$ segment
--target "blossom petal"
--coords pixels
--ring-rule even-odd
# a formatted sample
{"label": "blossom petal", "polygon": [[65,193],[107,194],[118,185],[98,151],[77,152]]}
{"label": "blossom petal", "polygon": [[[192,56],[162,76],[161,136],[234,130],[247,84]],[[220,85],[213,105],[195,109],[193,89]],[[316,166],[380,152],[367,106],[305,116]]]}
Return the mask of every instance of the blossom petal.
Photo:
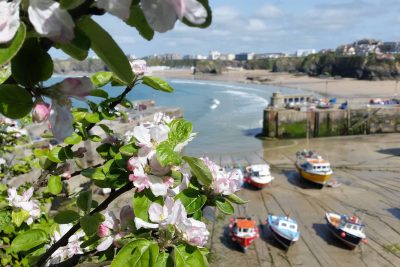
{"label": "blossom petal", "polygon": [[152,146],[151,141],[150,132],[149,134],[149,129],[141,125],[139,126],[134,127],[133,131],[133,135],[139,143],[139,145],[141,145]]}
{"label": "blossom petal", "polygon": [[176,3],[181,1],[185,4],[182,4],[183,8],[180,8],[175,5],[177,9],[178,13],[177,14],[180,20],[182,20],[184,16],[188,21],[189,21],[194,24],[199,25],[203,24],[206,21],[207,17],[207,11],[204,7],[199,1],[195,0],[176,0],[171,2]]}
{"label": "blossom petal", "polygon": [[155,126],[150,129],[150,135],[153,140],[159,144],[160,143],[168,139],[168,134],[170,130],[171,129],[167,126],[163,124],[158,124],[160,125]]}
{"label": "blossom petal", "polygon": [[6,43],[12,40],[16,33],[18,29],[20,24],[19,11],[19,7],[20,1],[14,1],[10,2],[3,0],[4,1],[0,1],[0,44],[2,43]]}
{"label": "blossom petal", "polygon": [[135,220],[135,224],[137,229],[145,228],[148,229],[156,229],[160,226],[157,224],[149,223],[141,219],[136,217]]}
{"label": "blossom petal", "polygon": [[159,223],[165,218],[169,215],[167,214],[164,215],[163,208],[160,204],[156,203],[152,203],[149,208],[148,212],[150,221],[154,222]]}
{"label": "blossom petal", "polygon": [[130,13],[130,8],[132,1],[133,0],[98,0],[97,2],[97,6],[102,9],[106,10],[109,13],[120,18],[125,21],[129,19]]}
{"label": "blossom petal", "polygon": [[97,251],[104,251],[108,249],[112,244],[113,242],[113,237],[111,236],[109,236],[105,238],[96,248]]}
{"label": "blossom petal", "polygon": [[57,101],[53,101],[52,109],[50,113],[49,122],[50,120],[51,129],[55,138],[60,142],[63,142],[65,138],[70,136],[73,132],[73,125],[74,119],[71,112],[69,107],[58,104]]}
{"label": "blossom petal", "polygon": [[142,9],[147,20],[149,24],[154,30],[162,33],[172,29],[173,28],[178,17],[173,7],[171,6],[170,1],[162,0],[141,0]]}
{"label": "blossom petal", "polygon": [[29,18],[35,29],[38,33],[56,42],[63,43],[67,43],[74,39],[74,22],[70,14],[65,10],[60,8],[60,4],[58,2],[51,0],[30,0],[29,4],[28,12]]}

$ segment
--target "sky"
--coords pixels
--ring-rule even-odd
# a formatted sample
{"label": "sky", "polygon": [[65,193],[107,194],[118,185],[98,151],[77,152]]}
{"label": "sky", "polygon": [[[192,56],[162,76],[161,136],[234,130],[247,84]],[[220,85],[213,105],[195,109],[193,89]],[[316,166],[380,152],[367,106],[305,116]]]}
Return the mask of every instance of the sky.
{"label": "sky", "polygon": [[[129,27],[117,18],[110,15],[103,16],[96,20],[108,30],[127,55],[131,54],[139,57],[156,54],[170,53],[207,55],[212,49],[225,53],[254,52],[258,53],[267,52],[280,52],[293,53],[298,49],[316,49],[335,48],[342,44],[347,44],[363,38],[372,38],[387,41],[400,41],[400,0],[341,0],[337,1],[321,0],[209,0],[213,13],[213,23],[209,28],[205,29],[190,28],[178,22],[173,30],[162,34],[156,33],[154,39],[150,42],[143,39],[134,28]],[[61,52],[53,50],[52,55],[62,58],[68,57]]]}

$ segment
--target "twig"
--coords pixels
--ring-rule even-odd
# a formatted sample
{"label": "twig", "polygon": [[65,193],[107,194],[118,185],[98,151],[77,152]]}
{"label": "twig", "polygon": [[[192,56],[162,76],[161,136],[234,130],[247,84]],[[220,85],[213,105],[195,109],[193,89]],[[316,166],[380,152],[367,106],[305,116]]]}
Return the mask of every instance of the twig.
{"label": "twig", "polygon": [[[48,249],[38,261],[36,265],[34,266],[38,267],[43,266],[46,262],[57,249],[68,244],[69,239],[74,233],[80,229],[80,224],[78,221],[69,231]],[[124,193],[129,191],[134,188],[133,187],[133,183],[129,182],[128,183],[113,193],[109,195],[109,197],[102,202],[99,206],[92,211],[91,210],[90,215],[92,215],[106,209],[110,203]]]}

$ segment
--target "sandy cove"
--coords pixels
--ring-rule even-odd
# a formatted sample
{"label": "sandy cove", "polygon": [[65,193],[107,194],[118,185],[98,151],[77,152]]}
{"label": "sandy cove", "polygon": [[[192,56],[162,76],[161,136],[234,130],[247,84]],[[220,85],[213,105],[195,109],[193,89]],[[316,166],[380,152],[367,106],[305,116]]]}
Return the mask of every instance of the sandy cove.
{"label": "sandy cove", "polygon": [[[237,70],[227,71],[217,75],[199,73],[193,76],[188,68],[183,70],[176,70],[154,71],[151,75],[167,78],[193,79],[232,82],[266,84],[287,87],[297,89],[301,89],[318,93],[322,95],[326,93],[331,96],[343,98],[372,98],[379,97],[386,98],[395,97],[396,91],[396,81],[368,81],[345,78],[341,79],[331,79],[310,77],[305,75],[299,76],[287,73],[275,73],[264,70]],[[400,84],[398,92],[400,95]],[[328,82],[327,91],[326,84]]]}

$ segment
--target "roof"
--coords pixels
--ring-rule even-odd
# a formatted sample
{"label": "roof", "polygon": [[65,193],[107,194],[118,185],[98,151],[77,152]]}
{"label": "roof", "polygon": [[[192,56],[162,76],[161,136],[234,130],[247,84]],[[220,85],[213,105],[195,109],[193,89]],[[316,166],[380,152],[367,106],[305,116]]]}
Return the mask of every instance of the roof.
{"label": "roof", "polygon": [[329,164],[329,162],[321,158],[322,159],[314,158],[308,158],[307,161],[308,162],[311,164]]}
{"label": "roof", "polygon": [[252,220],[240,219],[236,221],[237,226],[240,228],[255,228],[256,226],[256,221]]}

